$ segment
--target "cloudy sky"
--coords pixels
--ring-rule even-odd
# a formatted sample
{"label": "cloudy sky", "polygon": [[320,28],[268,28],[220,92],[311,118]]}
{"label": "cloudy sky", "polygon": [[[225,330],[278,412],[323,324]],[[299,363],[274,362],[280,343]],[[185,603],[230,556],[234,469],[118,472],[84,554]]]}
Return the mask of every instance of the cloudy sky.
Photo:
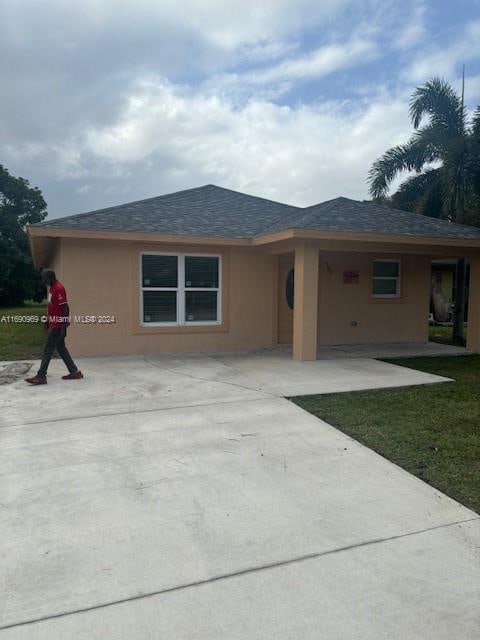
{"label": "cloudy sky", "polygon": [[373,160],[387,148],[409,137],[408,99],[415,86],[436,74],[446,78],[460,88],[461,64],[466,63],[466,100],[471,108],[480,102],[480,0],[139,0],[0,0],[0,59],[2,83],[0,106],[0,163],[42,188],[52,218],[211,183],[298,205],[307,205],[339,195],[362,199],[367,196],[366,175]]}

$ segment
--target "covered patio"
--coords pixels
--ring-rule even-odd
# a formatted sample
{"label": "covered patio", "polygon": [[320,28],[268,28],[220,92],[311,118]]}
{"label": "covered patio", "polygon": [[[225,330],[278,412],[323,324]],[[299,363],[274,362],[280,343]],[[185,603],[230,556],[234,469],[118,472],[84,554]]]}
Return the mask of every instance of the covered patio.
{"label": "covered patio", "polygon": [[[328,357],[351,357],[355,354],[367,354],[371,357],[400,357],[404,355],[434,355],[437,347],[428,345],[428,320],[431,285],[431,261],[446,256],[454,259],[467,258],[470,263],[470,291],[468,303],[469,326],[466,352],[480,352],[480,250],[467,239],[449,238],[414,238],[406,236],[355,234],[348,240],[339,240],[327,232],[291,230],[287,239],[284,234],[268,238],[268,251],[278,256],[277,321],[277,341],[280,346],[290,346],[294,360],[305,361]],[[398,270],[395,278],[376,277],[375,269],[377,265],[396,265]],[[395,293],[375,295],[375,285],[388,282],[397,280]],[[448,351],[453,355],[464,353],[462,348],[453,347]],[[289,285],[293,290],[293,302],[288,305]]]}

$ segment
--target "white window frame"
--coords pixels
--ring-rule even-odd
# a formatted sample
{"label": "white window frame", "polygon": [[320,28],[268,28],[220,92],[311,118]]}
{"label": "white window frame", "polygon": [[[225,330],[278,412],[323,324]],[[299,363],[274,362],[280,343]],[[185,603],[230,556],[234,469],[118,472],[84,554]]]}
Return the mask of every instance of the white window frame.
{"label": "white window frame", "polygon": [[[401,298],[401,260],[397,259],[374,259],[372,266],[372,297],[377,298]],[[397,263],[398,265],[398,276],[375,276],[374,273],[375,273],[374,266],[376,262]],[[376,280],[396,280],[396,294],[375,294],[373,291],[373,285]]]}
{"label": "white window frame", "polygon": [[[221,325],[222,319],[222,256],[219,254],[210,254],[189,252],[185,253],[145,251],[140,253],[139,258],[140,325],[144,327],[169,327],[192,326],[214,326]],[[177,287],[145,287],[143,284],[143,268],[142,264],[144,255],[150,255],[173,256],[177,257]],[[144,291],[176,291],[177,295],[176,322],[144,322],[144,302],[143,297]],[[185,257],[210,257],[218,259],[218,287],[185,287]],[[186,293],[191,291],[206,291],[211,292],[216,291],[217,295],[217,320],[213,321],[190,321],[186,320],[185,306],[186,298]]]}

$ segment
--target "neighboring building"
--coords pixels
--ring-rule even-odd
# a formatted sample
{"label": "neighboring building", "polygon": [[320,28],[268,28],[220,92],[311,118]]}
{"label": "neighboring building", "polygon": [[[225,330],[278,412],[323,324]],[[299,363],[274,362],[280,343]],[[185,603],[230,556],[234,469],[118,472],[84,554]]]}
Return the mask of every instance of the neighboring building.
{"label": "neighboring building", "polygon": [[468,348],[480,351],[480,230],[342,197],[302,209],[213,186],[206,186],[32,225],[28,230],[35,265],[53,267],[68,289],[72,316],[78,316],[69,330],[71,349],[79,355],[95,355],[234,350],[272,348],[279,344],[292,344],[295,359],[315,360],[318,345],[395,342],[427,342],[432,259],[469,257],[472,277]]}

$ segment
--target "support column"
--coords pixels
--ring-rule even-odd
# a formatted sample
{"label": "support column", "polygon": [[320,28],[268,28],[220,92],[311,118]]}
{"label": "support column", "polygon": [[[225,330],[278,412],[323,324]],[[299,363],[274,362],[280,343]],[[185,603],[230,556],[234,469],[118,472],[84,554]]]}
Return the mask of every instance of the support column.
{"label": "support column", "polygon": [[470,257],[469,303],[468,308],[467,339],[466,348],[470,351],[480,353],[480,255]]}
{"label": "support column", "polygon": [[317,360],[317,326],[318,304],[318,287],[319,253],[317,248],[305,244],[295,249],[294,303],[293,326],[293,359],[302,361]]}

